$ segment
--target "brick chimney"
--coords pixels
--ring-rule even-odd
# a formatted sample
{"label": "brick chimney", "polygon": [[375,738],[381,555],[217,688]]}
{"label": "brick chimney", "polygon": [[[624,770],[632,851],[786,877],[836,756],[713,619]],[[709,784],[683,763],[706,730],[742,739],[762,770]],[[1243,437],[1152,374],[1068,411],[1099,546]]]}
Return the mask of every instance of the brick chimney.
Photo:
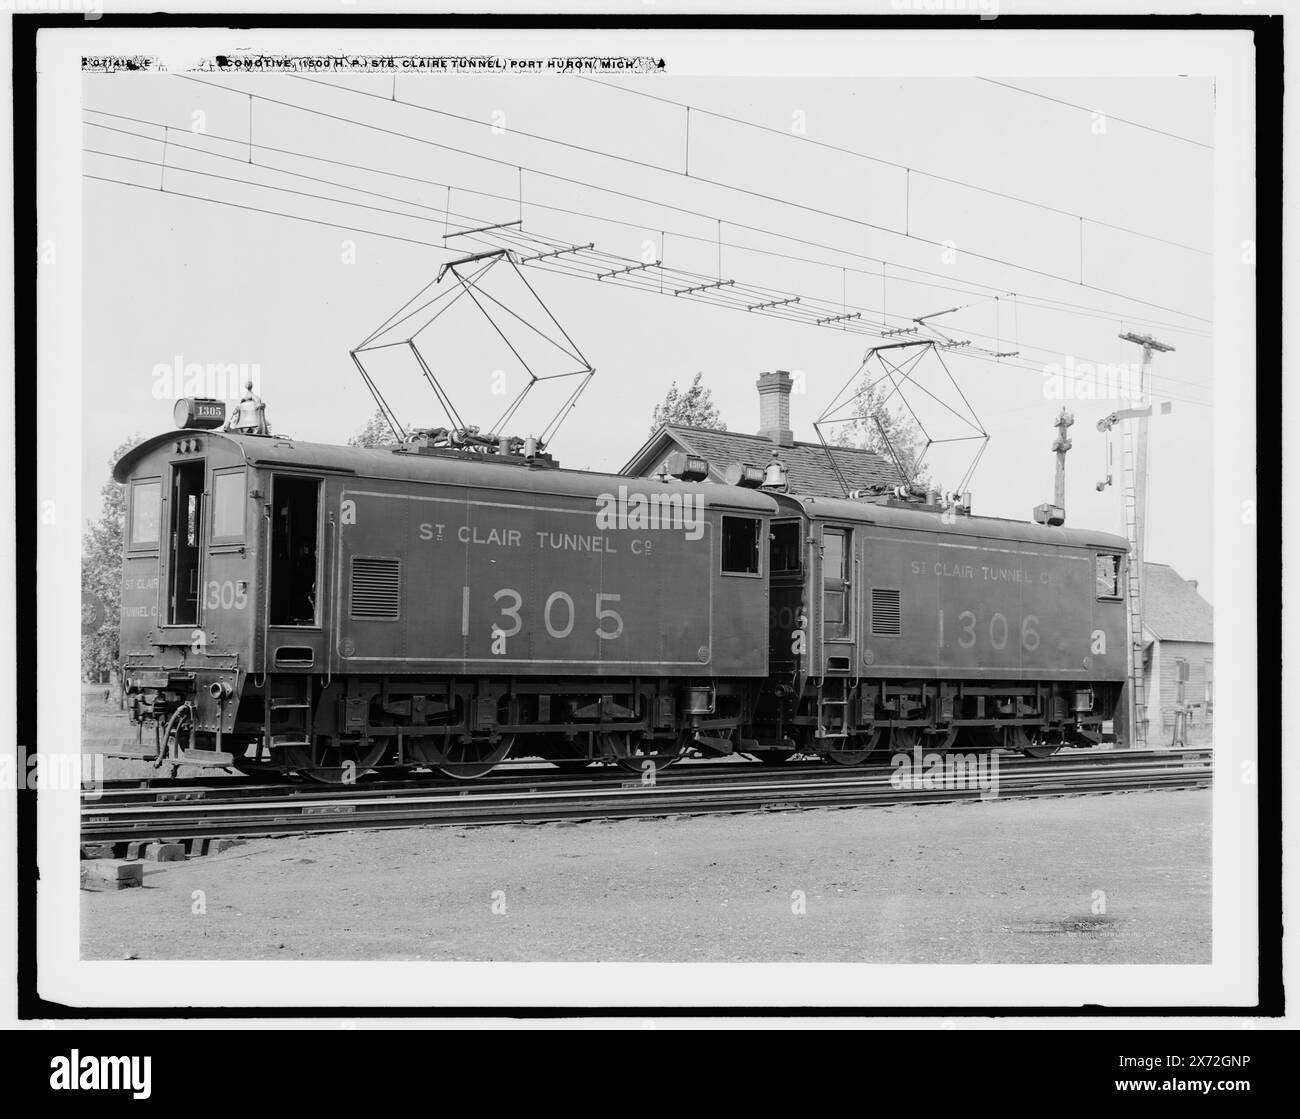
{"label": "brick chimney", "polygon": [[759,436],[783,447],[791,447],[794,441],[790,421],[789,401],[792,385],[792,379],[787,371],[762,372],[757,382],[760,407],[760,421]]}

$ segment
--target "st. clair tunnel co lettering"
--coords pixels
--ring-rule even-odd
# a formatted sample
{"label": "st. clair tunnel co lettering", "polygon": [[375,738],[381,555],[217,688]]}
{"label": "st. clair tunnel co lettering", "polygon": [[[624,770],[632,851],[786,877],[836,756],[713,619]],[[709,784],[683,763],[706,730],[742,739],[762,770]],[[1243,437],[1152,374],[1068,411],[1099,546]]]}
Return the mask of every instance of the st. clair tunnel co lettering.
{"label": "st. clair tunnel co lettering", "polygon": [[958,578],[983,581],[1028,584],[1035,582],[1045,586],[1052,585],[1052,572],[1041,570],[1036,579],[1032,573],[1022,568],[983,564],[966,564],[940,560],[933,563],[923,560],[912,560],[910,564],[911,574],[920,576],[932,573],[941,578]]}
{"label": "st. clair tunnel co lettering", "polygon": [[[121,583],[124,592],[138,591],[154,592],[155,597],[159,584],[158,576],[148,576],[136,577],[126,576]],[[151,604],[139,605],[129,605],[124,601],[121,608],[121,617],[126,618],[142,618],[157,617],[159,612],[156,601]]]}
{"label": "st. clair tunnel co lettering", "polygon": [[[420,523],[418,532],[421,541],[437,543],[454,540],[466,545],[512,548],[533,546],[542,551],[568,551],[584,553],[617,554],[621,549],[609,535],[600,533],[577,533],[542,530],[525,531],[513,528],[490,528],[483,526]],[[635,538],[627,542],[629,550],[636,555],[646,555],[652,551],[652,540]]]}

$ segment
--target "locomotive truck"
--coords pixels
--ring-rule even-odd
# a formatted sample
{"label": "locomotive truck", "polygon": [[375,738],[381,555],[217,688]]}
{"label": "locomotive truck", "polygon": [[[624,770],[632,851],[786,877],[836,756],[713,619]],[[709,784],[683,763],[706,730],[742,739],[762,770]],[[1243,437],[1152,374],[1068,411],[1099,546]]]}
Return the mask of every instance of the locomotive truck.
{"label": "locomotive truck", "polygon": [[708,465],[683,457],[671,475],[647,479],[564,469],[533,445],[427,431],[394,448],[342,447],[211,427],[205,403],[181,402],[179,427],[139,443],[116,464],[113,477],[128,488],[121,617],[123,682],[133,721],[152,734],[158,764],[198,764],[342,783],[369,772],[479,778],[509,757],[538,757],[569,770],[610,762],[635,770],[670,764],[687,753],[746,754],[770,763],[809,753],[841,765],[858,765],[881,748],[943,750],[957,742],[1037,754],[1096,742],[1116,709],[1126,672],[1125,541],[1118,536],[969,515],[969,511],[883,495],[835,500],[791,493],[767,471],[738,468],[736,486],[704,482]]}

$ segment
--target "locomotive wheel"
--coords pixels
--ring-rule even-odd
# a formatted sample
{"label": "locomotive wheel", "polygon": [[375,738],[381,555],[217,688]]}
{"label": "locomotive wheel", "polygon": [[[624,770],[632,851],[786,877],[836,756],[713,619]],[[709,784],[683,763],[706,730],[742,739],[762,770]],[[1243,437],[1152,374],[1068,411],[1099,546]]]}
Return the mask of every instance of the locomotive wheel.
{"label": "locomotive wheel", "polygon": [[1002,731],[1002,744],[1005,749],[1019,752],[1028,757],[1039,759],[1050,757],[1065,744],[1062,734],[1041,728],[1018,725],[1005,727]]}
{"label": "locomotive wheel", "polygon": [[641,774],[646,761],[653,762],[656,771],[660,771],[679,760],[689,740],[684,735],[673,741],[658,739],[647,739],[637,732],[608,732],[598,735],[601,753],[620,767],[631,772]]}
{"label": "locomotive wheel", "polygon": [[319,762],[313,763],[311,746],[286,746],[282,748],[285,763],[296,771],[303,778],[325,785],[342,785],[351,784],[374,769],[382,759],[388,747],[388,741],[374,738],[366,745],[359,739],[342,739],[324,736],[318,740],[317,755]]}
{"label": "locomotive wheel", "polygon": [[945,731],[932,732],[920,727],[896,727],[891,730],[891,748],[894,753],[914,753],[919,745],[922,753],[947,753],[958,740],[958,728],[952,727]]}
{"label": "locomotive wheel", "polygon": [[848,767],[861,765],[878,747],[883,735],[882,728],[874,728],[871,732],[850,737],[845,748],[836,749],[832,748],[826,750],[823,755],[826,761],[836,765]]}
{"label": "locomotive wheel", "polygon": [[514,735],[501,735],[495,744],[485,739],[476,739],[464,744],[454,740],[447,743],[445,747],[438,751],[441,759],[434,765],[438,771],[456,780],[473,780],[488,774],[509,755],[514,743]]}

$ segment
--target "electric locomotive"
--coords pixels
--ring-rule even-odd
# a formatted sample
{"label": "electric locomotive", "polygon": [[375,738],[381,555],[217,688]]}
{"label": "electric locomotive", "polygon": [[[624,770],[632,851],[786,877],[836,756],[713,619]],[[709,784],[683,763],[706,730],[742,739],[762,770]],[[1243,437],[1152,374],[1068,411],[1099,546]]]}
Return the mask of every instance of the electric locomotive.
{"label": "electric locomotive", "polygon": [[[1045,756],[1064,746],[1093,746],[1102,740],[1102,723],[1114,718],[1126,674],[1126,611],[1123,593],[1127,545],[1122,536],[970,515],[959,503],[933,504],[917,493],[900,500],[883,493],[868,501],[778,494],[779,512],[772,522],[770,669],[757,710],[755,736],[851,765],[860,763],[886,741],[894,752],[944,752],[959,743]],[[779,750],[764,752],[765,760],[781,760]]]}
{"label": "electric locomotive", "polygon": [[982,517],[902,491],[839,500],[788,493],[781,466],[735,466],[732,486],[705,482],[708,465],[683,455],[657,479],[564,470],[534,442],[432,428],[393,448],[317,445],[269,433],[257,398],[223,430],[221,402],[181,401],[175,430],[144,441],[116,463],[114,478],[128,487],[120,624],[124,687],[134,722],[153,731],[156,760],[347,783],[368,772],[480,777],[509,757],[538,757],[569,770],[609,762],[637,771],[669,765],[691,751],[780,762],[798,753],[856,766],[881,749],[943,751],[958,743],[1037,754],[1096,742],[1116,710],[1126,672],[1125,541],[1118,536]]}
{"label": "electric locomotive", "polygon": [[[767,673],[767,586],[763,560],[775,499],[752,490],[563,470],[533,445],[435,430],[395,448],[328,447],[263,433],[188,427],[147,440],[121,458],[113,476],[129,487],[121,627],[124,685],[135,721],[155,728],[158,758],[174,764],[231,765],[249,772],[293,772],[325,781],[349,781],[371,770],[435,770],[457,779],[482,776],[510,755],[544,757],[567,769],[609,760],[633,769],[669,764],[693,746],[728,749],[732,732],[751,723],[757,682]],[[179,422],[192,424],[197,405],[178,406]]]}

